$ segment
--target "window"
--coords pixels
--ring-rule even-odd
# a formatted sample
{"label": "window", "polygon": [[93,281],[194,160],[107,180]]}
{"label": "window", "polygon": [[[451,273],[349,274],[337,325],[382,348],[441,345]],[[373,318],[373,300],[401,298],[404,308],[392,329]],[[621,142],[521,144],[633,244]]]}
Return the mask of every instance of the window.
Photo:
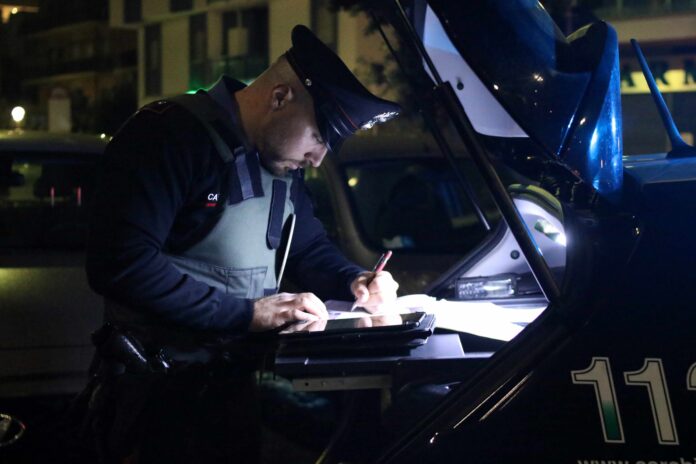
{"label": "window", "polygon": [[223,14],[222,21],[222,37],[223,41],[222,48],[222,54],[226,56],[230,55],[230,48],[229,44],[230,40],[230,35],[234,33],[229,32],[230,30],[234,30],[239,27],[238,13],[235,11],[228,11]]}
{"label": "window", "polygon": [[124,7],[123,14],[123,19],[125,23],[139,22],[142,18],[142,0],[124,0],[123,7]]}
{"label": "window", "polygon": [[444,159],[401,159],[396,160],[354,163],[344,167],[343,172],[356,219],[366,241],[376,249],[384,248],[420,252],[449,253],[461,253],[471,250],[483,237],[485,233],[474,211],[463,187]]}
{"label": "window", "polygon": [[222,47],[223,59],[213,63],[212,75],[226,74],[241,80],[252,80],[264,71],[268,64],[268,7],[260,7],[237,11],[228,11],[223,14],[222,23]]}
{"label": "window", "polygon": [[0,249],[17,248],[84,249],[87,231],[87,206],[92,192],[95,170],[95,163],[77,159],[43,158],[0,158]]}
{"label": "window", "polygon": [[337,41],[337,13],[331,5],[331,0],[312,0],[311,21],[312,29],[318,38],[333,50],[336,51]]}
{"label": "window", "polygon": [[243,10],[241,14],[241,19],[242,27],[248,31],[248,55],[266,58],[268,54],[268,9],[264,7]]}
{"label": "window", "polygon": [[199,88],[210,84],[211,77],[208,72],[207,47],[207,18],[205,14],[192,15],[189,19],[189,55],[190,59],[189,88]]}
{"label": "window", "polygon": [[160,95],[162,87],[162,61],[161,52],[162,48],[161,29],[161,24],[155,24],[145,27],[145,95]]}
{"label": "window", "polygon": [[265,6],[258,8],[253,8],[240,11],[229,11],[224,14],[222,23],[223,31],[223,54],[227,56],[261,56],[265,58],[268,53],[268,10]]}
{"label": "window", "polygon": [[170,11],[175,12],[191,10],[193,6],[193,0],[170,0]]}

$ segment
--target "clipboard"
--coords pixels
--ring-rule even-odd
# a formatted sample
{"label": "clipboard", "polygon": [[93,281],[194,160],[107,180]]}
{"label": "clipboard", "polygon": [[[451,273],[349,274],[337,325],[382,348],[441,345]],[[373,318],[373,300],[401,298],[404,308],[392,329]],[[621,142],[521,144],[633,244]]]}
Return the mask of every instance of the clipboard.
{"label": "clipboard", "polygon": [[407,354],[411,349],[425,344],[434,331],[435,325],[435,316],[421,312],[405,314],[392,314],[388,316],[401,320],[379,321],[386,315],[368,316],[363,318],[341,319],[318,321],[287,327],[278,333],[278,355],[312,355],[317,356],[358,355],[363,356],[368,355]]}

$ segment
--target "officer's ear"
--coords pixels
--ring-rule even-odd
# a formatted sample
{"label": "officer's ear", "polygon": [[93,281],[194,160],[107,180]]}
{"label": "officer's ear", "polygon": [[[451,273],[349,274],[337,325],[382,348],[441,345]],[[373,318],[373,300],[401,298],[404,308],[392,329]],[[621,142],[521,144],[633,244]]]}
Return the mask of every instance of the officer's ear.
{"label": "officer's ear", "polygon": [[273,111],[278,110],[284,107],[291,102],[294,98],[294,94],[293,90],[289,85],[285,84],[278,84],[272,88],[272,93],[271,108]]}

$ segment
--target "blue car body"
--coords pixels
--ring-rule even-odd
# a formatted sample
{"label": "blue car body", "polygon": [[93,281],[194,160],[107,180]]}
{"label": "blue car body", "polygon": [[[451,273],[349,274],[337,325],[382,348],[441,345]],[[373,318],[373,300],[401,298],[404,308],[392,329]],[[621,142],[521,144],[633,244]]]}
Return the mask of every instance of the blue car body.
{"label": "blue car body", "polygon": [[[548,302],[548,308],[511,341],[501,346],[481,367],[451,376],[459,385],[413,427],[383,451],[377,461],[393,463],[610,462],[696,462],[696,354],[691,337],[696,324],[694,305],[696,243],[692,234],[696,220],[696,156],[668,154],[623,157],[616,32],[608,24],[598,21],[564,38],[539,3],[531,0],[484,0],[461,2],[432,1],[396,2],[389,7],[372,7],[376,17],[399,37],[398,60],[409,64],[410,83],[423,91],[423,113],[446,114],[482,171],[506,222],[513,231]],[[515,210],[506,205],[509,195],[496,173],[501,165],[519,171],[554,194],[562,206],[566,243],[565,269],[561,277],[549,272],[548,265]],[[457,276],[456,270],[431,292],[443,292]],[[468,354],[482,349],[475,342],[462,346]],[[485,101],[468,94],[475,90],[489,95]]]}

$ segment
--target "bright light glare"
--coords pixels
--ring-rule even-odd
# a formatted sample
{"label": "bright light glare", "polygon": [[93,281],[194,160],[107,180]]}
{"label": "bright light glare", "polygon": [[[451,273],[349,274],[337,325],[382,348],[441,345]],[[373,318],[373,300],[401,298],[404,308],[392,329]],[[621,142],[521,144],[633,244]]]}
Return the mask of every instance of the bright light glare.
{"label": "bright light glare", "polygon": [[590,149],[591,151],[595,151],[599,135],[598,133],[598,129],[596,127],[595,130],[593,132],[590,142]]}
{"label": "bright light glare", "polygon": [[567,246],[567,240],[565,234],[557,229],[553,224],[544,219],[540,219],[535,222],[534,228],[550,239],[562,246]]}
{"label": "bright light glare", "polygon": [[18,11],[19,11],[17,7],[13,7],[11,11],[11,15],[12,13],[13,15],[18,13]]}
{"label": "bright light glare", "polygon": [[25,116],[26,112],[24,108],[20,106],[16,106],[18,107],[14,107],[11,111],[11,116],[13,120],[15,123],[19,123],[23,121]]}
{"label": "bright light glare", "polygon": [[101,133],[100,136],[101,139],[105,139],[106,138],[106,134],[105,133]]}
{"label": "bright light glare", "polygon": [[355,187],[358,183],[359,181],[357,177],[350,177],[347,182],[350,187]]}

